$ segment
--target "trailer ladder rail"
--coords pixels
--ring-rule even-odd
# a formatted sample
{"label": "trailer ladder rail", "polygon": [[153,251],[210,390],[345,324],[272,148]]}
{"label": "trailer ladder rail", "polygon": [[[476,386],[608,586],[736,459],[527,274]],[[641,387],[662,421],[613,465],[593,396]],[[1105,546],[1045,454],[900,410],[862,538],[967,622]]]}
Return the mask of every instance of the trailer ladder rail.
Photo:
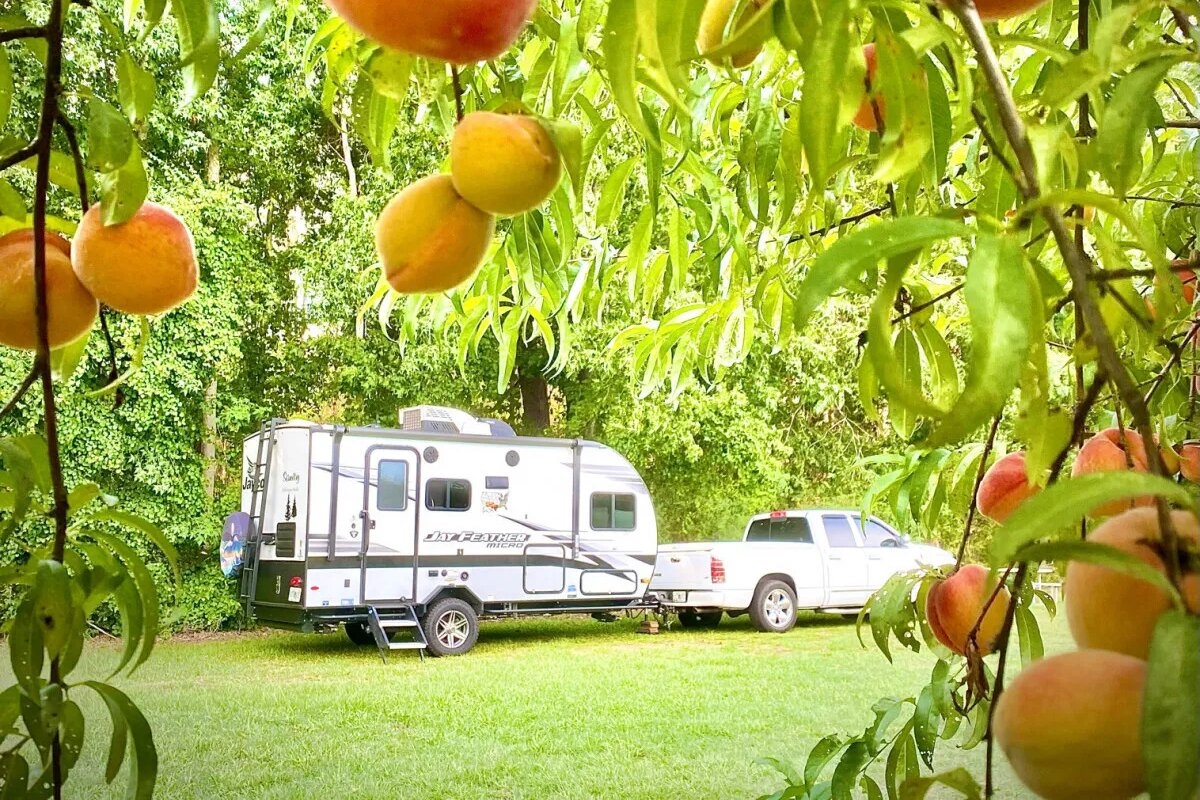
{"label": "trailer ladder rail", "polygon": [[276,430],[279,419],[272,419],[261,426],[252,476],[250,511],[251,522],[244,550],[241,587],[241,598],[245,606],[247,622],[252,621],[258,574],[259,552],[263,537],[263,531]]}
{"label": "trailer ladder rail", "polygon": [[[428,642],[414,606],[409,604],[382,612],[374,606],[368,606],[368,623],[380,652],[381,658],[386,665],[388,651],[408,649],[416,649],[423,661]],[[392,641],[391,636],[399,630],[410,630],[413,638],[409,641]]]}

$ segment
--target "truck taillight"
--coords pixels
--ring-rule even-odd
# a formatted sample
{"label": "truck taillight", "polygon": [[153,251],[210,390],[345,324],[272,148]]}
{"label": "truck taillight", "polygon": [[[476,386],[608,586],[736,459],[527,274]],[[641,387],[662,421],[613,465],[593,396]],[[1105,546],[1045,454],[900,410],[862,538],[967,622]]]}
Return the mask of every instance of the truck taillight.
{"label": "truck taillight", "polygon": [[725,567],[723,563],[720,559],[714,557],[710,557],[710,580],[713,584],[725,582]]}

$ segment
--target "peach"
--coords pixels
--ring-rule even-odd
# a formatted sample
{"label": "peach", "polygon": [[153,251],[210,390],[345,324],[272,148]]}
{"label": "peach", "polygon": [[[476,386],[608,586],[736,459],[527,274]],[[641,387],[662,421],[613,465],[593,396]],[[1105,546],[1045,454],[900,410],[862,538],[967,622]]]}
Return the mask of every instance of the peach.
{"label": "peach", "polygon": [[400,0],[326,0],[327,4],[352,27],[373,40],[388,47],[422,56],[460,64],[467,64],[496,58],[512,45],[536,9],[537,0]]}
{"label": "peach", "polygon": [[456,191],[471,204],[488,213],[503,216],[520,214],[535,208],[550,196],[561,178],[561,159],[558,149],[544,126],[534,117],[478,111],[468,114],[456,127],[450,147],[451,177]]}
{"label": "peach", "polygon": [[[1170,262],[1170,268],[1182,284],[1182,294],[1185,304],[1190,306],[1194,303],[1196,296],[1196,285],[1197,277],[1195,272],[1190,268],[1191,262],[1187,259],[1175,259]],[[1155,276],[1155,285],[1161,285],[1163,278]]]}
{"label": "peach", "polygon": [[[718,48],[725,40],[731,17],[739,0],[707,0],[702,13],[697,38],[698,51],[703,55]],[[753,17],[765,4],[767,0],[746,0],[732,34],[740,34]],[[731,55],[728,59],[734,68],[743,68],[752,63],[762,50],[761,43]],[[770,19],[762,19],[756,25],[755,39],[766,39],[772,32]],[[720,64],[722,60],[715,58],[708,58],[714,63]]]}
{"label": "peach", "polygon": [[[1077,476],[1094,472],[1131,470],[1139,472],[1148,472],[1146,452],[1141,436],[1135,431],[1128,429],[1109,428],[1088,439],[1081,448],[1073,466],[1072,475]],[[1153,503],[1153,497],[1143,497],[1130,500],[1111,501],[1098,507],[1091,512],[1097,516],[1111,516],[1135,507],[1147,506]]]}
{"label": "peach", "polygon": [[1200,483],[1200,443],[1194,442],[1186,442],[1179,446],[1179,472],[1185,479],[1194,483]]}
{"label": "peach", "polygon": [[[22,349],[37,349],[37,301],[34,270],[34,233],[32,228],[12,231],[0,238],[0,344]],[[78,339],[90,329],[98,313],[97,301],[78,280],[71,268],[70,243],[57,233],[47,232],[44,238],[46,245],[46,276],[49,344],[51,348],[60,347]]]}
{"label": "peach", "polygon": [[992,732],[1020,780],[1045,800],[1129,800],[1145,790],[1144,763],[1141,748],[1141,719],[1147,663],[1122,653],[1086,649],[1041,659],[1022,670],[997,700]]}
{"label": "peach", "polygon": [[[865,90],[864,97],[853,120],[853,124],[861,129],[871,132],[877,132],[879,127],[878,120],[884,117],[885,113],[885,105],[883,97],[878,92],[878,87],[874,86],[877,67],[876,45],[870,42],[861,49],[866,63]],[[875,112],[876,106],[878,110],[878,119]],[[871,105],[874,97],[875,106]]]}
{"label": "peach", "polygon": [[[1068,565],[1063,583],[1068,623],[1073,637],[1079,647],[1110,650],[1146,659],[1155,625],[1160,615],[1170,608],[1168,594],[1150,583],[1105,567],[1073,560]],[[1109,545],[1132,554],[1161,573],[1166,574],[1157,509],[1140,507],[1111,518],[1091,532],[1088,540]],[[1183,511],[1172,511],[1171,518],[1183,549],[1181,560],[1185,567],[1192,565],[1200,543],[1200,528],[1194,515]],[[1200,611],[1200,575],[1193,570],[1185,572],[1181,587],[1186,604],[1193,611]]]}
{"label": "peach", "polygon": [[1026,13],[1044,4],[1048,0],[977,0],[975,4],[980,16],[985,22],[999,20],[1008,18]]}
{"label": "peach", "polygon": [[198,263],[192,235],[183,221],[169,209],[147,201],[128,221],[112,225],[103,224],[100,205],[92,206],[80,223],[73,242],[72,265],[80,281],[101,302],[122,313],[142,315],[160,314],[179,306],[193,295],[198,285]]}
{"label": "peach", "polygon": [[1033,495],[1039,492],[1041,487],[1028,481],[1025,453],[1019,451],[1008,454],[993,464],[986,472],[980,484],[976,500],[980,513],[1002,524],[1020,504]]}
{"label": "peach", "polygon": [[397,194],[382,211],[376,225],[376,245],[386,279],[395,291],[408,293],[445,291],[463,282],[473,274],[484,258],[494,230],[494,217],[470,204],[456,192],[450,175],[440,174],[422,179]]}
{"label": "peach", "polygon": [[[935,636],[944,645],[959,655],[966,655],[969,633],[979,619],[984,606],[996,586],[987,569],[981,565],[971,564],[962,567],[950,577],[938,581],[930,588],[926,603],[926,617]],[[1008,588],[1002,588],[984,617],[977,635],[978,653],[987,655],[996,649],[1010,598]]]}

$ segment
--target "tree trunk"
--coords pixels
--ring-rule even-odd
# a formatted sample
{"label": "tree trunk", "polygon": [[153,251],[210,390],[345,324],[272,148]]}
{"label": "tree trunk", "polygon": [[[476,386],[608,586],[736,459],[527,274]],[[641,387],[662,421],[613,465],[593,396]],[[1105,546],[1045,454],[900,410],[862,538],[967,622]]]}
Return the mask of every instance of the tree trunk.
{"label": "tree trunk", "polygon": [[210,501],[215,499],[216,481],[218,462],[216,457],[218,436],[216,412],[216,405],[218,386],[215,376],[207,386],[205,393],[202,421],[203,438],[201,445],[201,453],[204,465],[203,476],[205,493]]}
{"label": "tree trunk", "polygon": [[357,198],[359,193],[357,173],[353,160],[351,147],[348,133],[349,119],[346,115],[342,115],[342,124],[340,128],[341,143],[343,160],[347,171],[348,189],[351,198]]}
{"label": "tree trunk", "polygon": [[527,368],[518,370],[518,382],[521,393],[524,425],[529,433],[542,433],[550,427],[549,387],[543,376],[539,373]]}
{"label": "tree trunk", "polygon": [[206,153],[206,173],[207,179],[210,184],[215,185],[220,182],[220,164],[219,147],[215,141],[210,141]]}

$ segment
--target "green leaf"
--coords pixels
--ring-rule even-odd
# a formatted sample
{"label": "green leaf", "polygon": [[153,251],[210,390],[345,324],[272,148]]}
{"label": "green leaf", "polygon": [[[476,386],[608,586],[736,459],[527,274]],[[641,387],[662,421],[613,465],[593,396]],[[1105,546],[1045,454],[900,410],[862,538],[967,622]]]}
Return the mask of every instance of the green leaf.
{"label": "green leaf", "polygon": [[578,197],[582,192],[582,170],[583,148],[582,130],[579,125],[572,123],[546,119],[539,119],[541,123],[553,141],[561,157],[570,181]]}
{"label": "green leaf", "polygon": [[150,340],[150,322],[148,317],[142,316],[140,320],[140,332],[139,339],[130,359],[130,364],[127,370],[115,379],[99,389],[84,394],[85,398],[92,399],[105,396],[112,393],[140,371],[146,348]]}
{"label": "green leaf", "polygon": [[130,155],[126,163],[114,171],[101,174],[100,181],[102,218],[105,225],[114,225],[125,221],[132,217],[142,205],[148,193],[149,185],[140,149],[135,141],[132,146]]}
{"label": "green leaf", "polygon": [[1013,557],[1013,561],[1036,563],[1046,562],[1077,561],[1093,564],[1148,582],[1165,592],[1177,608],[1183,608],[1183,601],[1178,591],[1164,574],[1132,553],[1098,542],[1071,540],[1063,540],[1030,544],[1020,548]]}
{"label": "green leaf", "polygon": [[[851,58],[852,30],[853,22],[849,3],[841,1],[820,5],[820,35],[815,38],[808,58],[804,64],[804,87],[799,108],[799,133],[815,190],[814,194],[820,194],[833,172],[835,163],[841,158],[847,133],[847,117],[844,110],[843,94],[857,96],[862,94],[864,68],[860,58]],[[800,319],[808,317],[806,312]]]}
{"label": "green leaf", "polygon": [[81,532],[114,553],[122,562],[127,569],[139,596],[139,602],[144,619],[144,625],[141,634],[141,653],[133,665],[134,670],[148,659],[153,648],[158,629],[159,612],[158,605],[158,593],[152,576],[139,555],[127,544],[119,538],[103,532],[89,529]]}
{"label": "green leaf", "polygon": [[[921,758],[929,769],[933,769],[933,758],[938,736],[941,716],[936,709],[932,686],[926,685],[918,697],[913,717],[915,742]],[[901,795],[905,795],[902,788]]]}
{"label": "green leaf", "polygon": [[1200,780],[1200,716],[1197,712],[1200,707],[1200,618],[1180,611],[1169,611],[1161,616],[1156,625],[1150,647],[1142,717],[1142,743],[1149,793],[1154,800],[1194,800]]}
{"label": "green leaf", "polygon": [[35,624],[41,627],[41,638],[48,655],[56,659],[70,636],[73,606],[70,575],[60,561],[44,560],[39,563],[34,585],[30,593]]}
{"label": "green leaf", "polygon": [[13,78],[10,63],[6,51],[0,47],[0,132],[6,128],[9,118],[14,90]]}
{"label": "green leaf", "polygon": [[[967,769],[961,767],[951,771],[937,775],[925,777],[915,777],[907,779],[900,788],[900,800],[923,800],[933,788],[939,785],[955,790],[958,794],[971,800],[981,800],[982,794],[981,789],[974,777]],[[938,797],[944,796],[939,793]]]}
{"label": "green leaf", "polygon": [[122,50],[117,59],[118,93],[119,101],[130,123],[136,124],[147,119],[152,109],[157,95],[157,87],[154,75],[139,64],[126,52]]}
{"label": "green leaf", "polygon": [[838,290],[859,279],[866,270],[884,260],[919,249],[938,240],[969,235],[969,229],[960,222],[929,217],[903,217],[878,223],[856,231],[836,242],[813,262],[797,291],[795,306],[796,329],[804,327],[816,309]]}
{"label": "green leaf", "polygon": [[0,212],[19,223],[24,223],[26,219],[26,205],[24,197],[6,180],[0,179]]}
{"label": "green leaf", "polygon": [[810,788],[814,786],[825,767],[833,758],[844,747],[845,743],[842,738],[835,735],[828,735],[820,740],[812,749],[809,754],[804,769],[804,785]]}
{"label": "green leaf", "polygon": [[602,188],[595,212],[595,220],[597,225],[602,227],[610,225],[620,212],[626,193],[631,172],[638,162],[638,158],[629,158],[617,166],[611,171]]}
{"label": "green leaf", "polygon": [[628,123],[645,139],[649,146],[655,149],[661,149],[661,144],[642,114],[642,108],[638,100],[637,62],[640,51],[637,0],[612,0],[606,20],[602,43],[602,50],[607,68],[607,78],[616,104]]}
{"label": "green leaf", "polygon": [[65,771],[72,769],[77,762],[83,748],[85,729],[85,719],[79,706],[74,701],[68,700],[63,705],[60,716],[60,738],[62,750],[62,763]]}
{"label": "green leaf", "polygon": [[378,168],[389,170],[388,149],[398,121],[400,105],[398,101],[376,90],[373,82],[368,76],[360,76],[356,84],[351,100],[351,116],[355,132],[367,146],[373,162]]}
{"label": "green leaf", "polygon": [[[909,391],[920,394],[922,385],[922,372],[920,348],[915,335],[910,328],[904,327],[897,330],[894,344],[896,364],[898,371]],[[918,413],[901,402],[889,403],[888,416],[898,435],[906,441],[912,438],[918,422]]]}
{"label": "green leaf", "polygon": [[858,741],[853,741],[846,749],[835,768],[832,780],[832,795],[835,800],[850,800],[860,775],[867,765],[870,757],[865,743]]}
{"label": "green leaf", "polygon": [[10,662],[14,676],[26,697],[38,697],[40,690],[40,677],[44,664],[44,646],[42,636],[42,627],[36,622],[33,593],[31,590],[17,608],[9,631],[8,646],[10,653]]}
{"label": "green leaf", "polygon": [[184,81],[183,105],[187,105],[208,90],[216,80],[220,59],[219,35],[220,23],[216,5],[212,0],[175,0],[170,4],[177,21]]}
{"label": "green leaf", "polygon": [[129,161],[134,152],[135,141],[133,132],[127,119],[117,110],[101,99],[93,97],[89,100],[87,165],[104,173],[116,171]]}
{"label": "green leaf", "polygon": [[1044,647],[1039,627],[1035,616],[1027,606],[1018,606],[1015,613],[1015,622],[1017,630],[1021,657],[1023,667],[1028,665],[1041,658],[1044,654]]}
{"label": "green leaf", "polygon": [[883,800],[883,793],[878,783],[873,778],[868,775],[864,774],[861,779],[860,785],[868,800]]}
{"label": "green leaf", "polygon": [[929,369],[930,381],[934,403],[943,407],[949,407],[959,392],[958,374],[950,348],[941,332],[930,321],[915,328],[915,332]]}
{"label": "green leaf", "polygon": [[933,134],[928,85],[925,71],[916,54],[905,40],[893,34],[884,25],[876,25],[876,51],[878,62],[876,77],[880,81],[882,94],[886,97],[884,126],[879,159],[873,178],[881,182],[890,182],[906,176],[921,166],[933,146]]}
{"label": "green leaf", "polygon": [[24,800],[28,799],[29,767],[24,757],[14,751],[0,755],[0,800]]}
{"label": "green leaf", "polygon": [[[144,715],[126,695],[114,687],[95,681],[85,681],[78,685],[90,687],[99,694],[107,706],[113,721],[113,737],[109,755],[108,778],[110,782],[115,776],[113,765],[115,752],[118,771],[122,760],[126,730],[133,747],[130,768],[130,780],[127,791],[127,800],[151,800],[156,782],[158,763],[156,750],[151,729]],[[120,731],[122,743],[119,751],[116,743]]]}
{"label": "green leaf", "polygon": [[1025,545],[1037,539],[1068,533],[1072,537],[1080,522],[1095,508],[1111,501],[1131,499],[1149,495],[1160,496],[1183,507],[1192,507],[1194,502],[1188,489],[1158,476],[1131,471],[1091,473],[1059,481],[1023,502],[994,534],[989,556],[992,566],[1000,567],[1014,561],[1018,552]]}
{"label": "green leaf", "polygon": [[405,100],[410,89],[412,68],[414,59],[410,54],[381,47],[367,62],[363,69],[370,78],[375,91],[392,100]]}
{"label": "green leaf", "polygon": [[899,800],[899,787],[907,772],[906,755],[909,749],[913,748],[915,760],[915,744],[911,735],[912,723],[911,720],[901,732],[894,742],[886,761],[884,786],[887,792],[888,800]]}
{"label": "green leaf", "polygon": [[182,577],[178,562],[177,552],[174,546],[158,526],[146,519],[138,515],[117,509],[111,508],[101,510],[94,515],[94,519],[114,522],[141,533],[158,547],[163,553],[174,574],[177,587],[182,585]]}
{"label": "green leaf", "polygon": [[1155,92],[1168,70],[1181,60],[1184,56],[1174,55],[1145,63],[1122,79],[1102,112],[1094,144],[1093,163],[1119,196],[1123,196],[1138,179],[1142,170],[1142,149],[1148,130],[1151,113],[1157,108]]}
{"label": "green leaf", "polygon": [[239,62],[261,45],[268,35],[270,22],[276,5],[275,0],[258,0],[258,8],[255,28],[247,40],[230,59],[231,63]]}
{"label": "green leaf", "polygon": [[54,379],[61,382],[69,380],[74,374],[81,363],[91,337],[90,331],[74,341],[51,351],[51,368]]}
{"label": "green leaf", "polygon": [[1019,241],[1014,237],[980,235],[968,262],[965,293],[972,329],[972,348],[965,386],[961,395],[930,436],[928,445],[934,447],[957,442],[968,436],[1000,411],[1020,379],[1022,367],[1026,360],[1033,326],[1040,323],[1031,307],[1030,276]]}

